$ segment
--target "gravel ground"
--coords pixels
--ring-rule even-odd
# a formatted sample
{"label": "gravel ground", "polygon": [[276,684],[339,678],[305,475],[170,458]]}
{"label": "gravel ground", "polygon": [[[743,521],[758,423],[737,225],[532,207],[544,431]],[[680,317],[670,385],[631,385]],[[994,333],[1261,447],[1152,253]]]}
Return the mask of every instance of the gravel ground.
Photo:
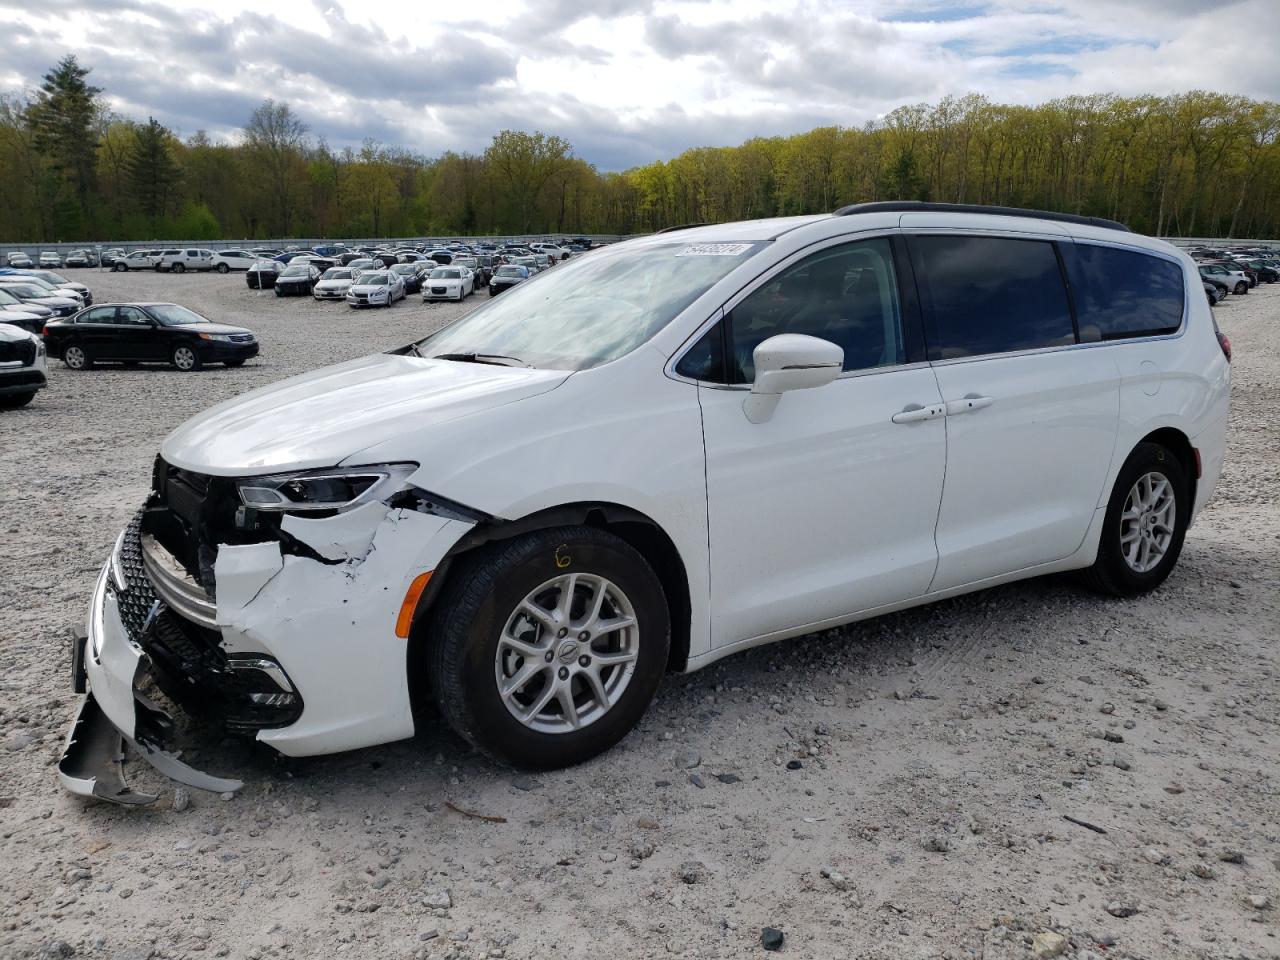
{"label": "gravel ground", "polygon": [[293,373],[399,344],[468,308],[409,302],[368,313],[249,292],[239,277],[85,274],[99,299],[170,299],[259,333],[264,355],[240,370],[105,369],[77,375],[54,363],[49,386],[29,408],[3,416],[3,543],[0,568],[0,956],[185,957],[734,957],[762,953],[762,927],[781,930],[784,955],[820,958],[1010,957],[1255,958],[1280,956],[1280,722],[1276,643],[1280,627],[1280,426],[1280,287],[1261,288],[1216,310],[1237,351],[1230,451],[1219,493],[1188,537],[1180,567],[1155,595],[1123,602],[1099,598],[1058,577],[1022,583],[739,655],[690,677],[669,677],[642,726],[613,752],[576,769],[528,778],[476,756],[441,726],[401,744],[326,758],[287,761],[259,748],[234,748],[248,787],[233,800],[173,788],[138,761],[127,765],[137,786],[164,791],[154,808],[127,811],[61,793],[54,771],[73,706],[64,645],[111,543],[146,492],[153,453],[166,432],[208,404]]}

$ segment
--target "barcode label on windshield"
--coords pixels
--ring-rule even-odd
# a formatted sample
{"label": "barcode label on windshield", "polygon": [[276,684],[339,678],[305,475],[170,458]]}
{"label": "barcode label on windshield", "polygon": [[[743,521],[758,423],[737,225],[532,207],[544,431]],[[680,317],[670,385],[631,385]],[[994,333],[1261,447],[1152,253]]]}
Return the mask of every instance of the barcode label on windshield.
{"label": "barcode label on windshield", "polygon": [[752,248],[750,243],[702,243],[686,245],[676,256],[738,256]]}

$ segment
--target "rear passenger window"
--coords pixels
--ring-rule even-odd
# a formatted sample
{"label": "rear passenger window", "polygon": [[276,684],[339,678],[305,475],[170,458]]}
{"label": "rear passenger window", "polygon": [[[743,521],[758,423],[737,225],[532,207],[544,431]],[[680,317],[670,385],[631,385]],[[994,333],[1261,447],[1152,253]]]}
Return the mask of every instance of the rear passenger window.
{"label": "rear passenger window", "polygon": [[917,277],[930,314],[929,359],[938,360],[1067,345],[1076,343],[1074,325],[1058,259],[1052,242],[988,237],[922,236],[914,238]]}
{"label": "rear passenger window", "polygon": [[1173,333],[1181,326],[1184,304],[1183,270],[1176,263],[1140,252],[1078,242],[1064,247],[1082,342],[1093,342]]}

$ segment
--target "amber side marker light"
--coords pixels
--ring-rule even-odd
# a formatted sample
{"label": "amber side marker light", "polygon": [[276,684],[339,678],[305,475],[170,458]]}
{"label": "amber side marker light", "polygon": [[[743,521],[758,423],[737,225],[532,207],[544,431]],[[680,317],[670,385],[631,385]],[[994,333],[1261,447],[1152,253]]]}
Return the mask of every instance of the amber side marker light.
{"label": "amber side marker light", "polygon": [[395,634],[401,638],[408,638],[413,616],[422,594],[430,581],[433,571],[428,571],[417,576],[412,582],[406,594],[397,619]]}

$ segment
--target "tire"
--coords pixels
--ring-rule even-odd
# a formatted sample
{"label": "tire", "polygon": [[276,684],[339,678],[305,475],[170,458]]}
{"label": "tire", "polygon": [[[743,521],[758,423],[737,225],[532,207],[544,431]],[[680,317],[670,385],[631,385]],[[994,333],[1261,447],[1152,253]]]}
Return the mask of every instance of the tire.
{"label": "tire", "polygon": [[184,344],[178,344],[171,353],[170,362],[178,370],[184,372],[193,372],[201,369],[203,362],[199,354],[191,347]]}
{"label": "tire", "polygon": [[[447,721],[460,736],[493,757],[527,769],[551,769],[578,764],[612,747],[632,729],[649,705],[665,671],[670,641],[670,621],[665,594],[651,567],[633,547],[605,530],[567,525],[486,545],[460,558],[432,607],[425,634],[432,691]],[[573,582],[576,600],[566,625],[576,631],[591,622],[587,609],[603,581],[608,599],[599,614],[614,621],[630,616],[632,624],[602,633],[606,647],[599,648],[600,640],[553,627],[559,615],[546,604],[564,597],[564,588]],[[504,639],[511,624],[520,624],[520,643],[539,648],[539,656],[525,659]],[[511,708],[499,689],[500,677],[509,681],[531,669],[511,693]],[[546,618],[542,623],[519,611],[536,601]],[[555,691],[565,692],[580,723],[576,728],[570,723],[568,709]],[[512,711],[536,708],[545,702],[531,722],[522,722]],[[597,660],[611,654],[628,660],[602,666]],[[603,701],[586,679],[594,673]]]}
{"label": "tire", "polygon": [[216,266],[217,272],[221,274],[226,274],[230,272],[230,267],[225,263],[221,263]]}
{"label": "tire", "polygon": [[[1141,443],[1133,451],[1119,472],[1106,512],[1096,561],[1085,573],[1086,581],[1097,590],[1117,596],[1131,596],[1154,590],[1168,577],[1179,557],[1190,515],[1192,486],[1183,465],[1172,451],[1156,443]],[[1145,510],[1130,504],[1130,497],[1138,498],[1149,477],[1155,489],[1161,480],[1168,484],[1173,498],[1172,509]],[[1163,551],[1153,565],[1143,569],[1142,539],[1154,538],[1144,561],[1151,562],[1157,546]],[[1161,547],[1161,519],[1173,525]],[[1129,542],[1129,551],[1138,553],[1133,559],[1126,557],[1126,540],[1136,535],[1138,540]],[[1126,519],[1125,514],[1128,507],[1141,511],[1136,519]]]}
{"label": "tire", "polygon": [[180,263],[174,263],[171,267],[171,271],[175,273],[181,273],[185,272],[185,265],[179,262]]}
{"label": "tire", "polygon": [[1249,284],[1245,281],[1240,281],[1235,285],[1234,292],[1237,296],[1249,293]]}
{"label": "tire", "polygon": [[88,369],[93,366],[93,360],[87,349],[77,343],[71,343],[64,349],[62,357],[63,362],[69,369],[79,371]]}
{"label": "tire", "polygon": [[243,366],[246,361],[242,358],[237,360],[229,360],[223,361],[224,365],[229,368],[237,368]]}
{"label": "tire", "polygon": [[112,268],[114,272],[127,272],[129,268],[127,265],[121,262],[114,263]]}
{"label": "tire", "polygon": [[37,392],[35,391],[13,394],[0,395],[0,409],[15,409],[28,405],[34,398]]}

